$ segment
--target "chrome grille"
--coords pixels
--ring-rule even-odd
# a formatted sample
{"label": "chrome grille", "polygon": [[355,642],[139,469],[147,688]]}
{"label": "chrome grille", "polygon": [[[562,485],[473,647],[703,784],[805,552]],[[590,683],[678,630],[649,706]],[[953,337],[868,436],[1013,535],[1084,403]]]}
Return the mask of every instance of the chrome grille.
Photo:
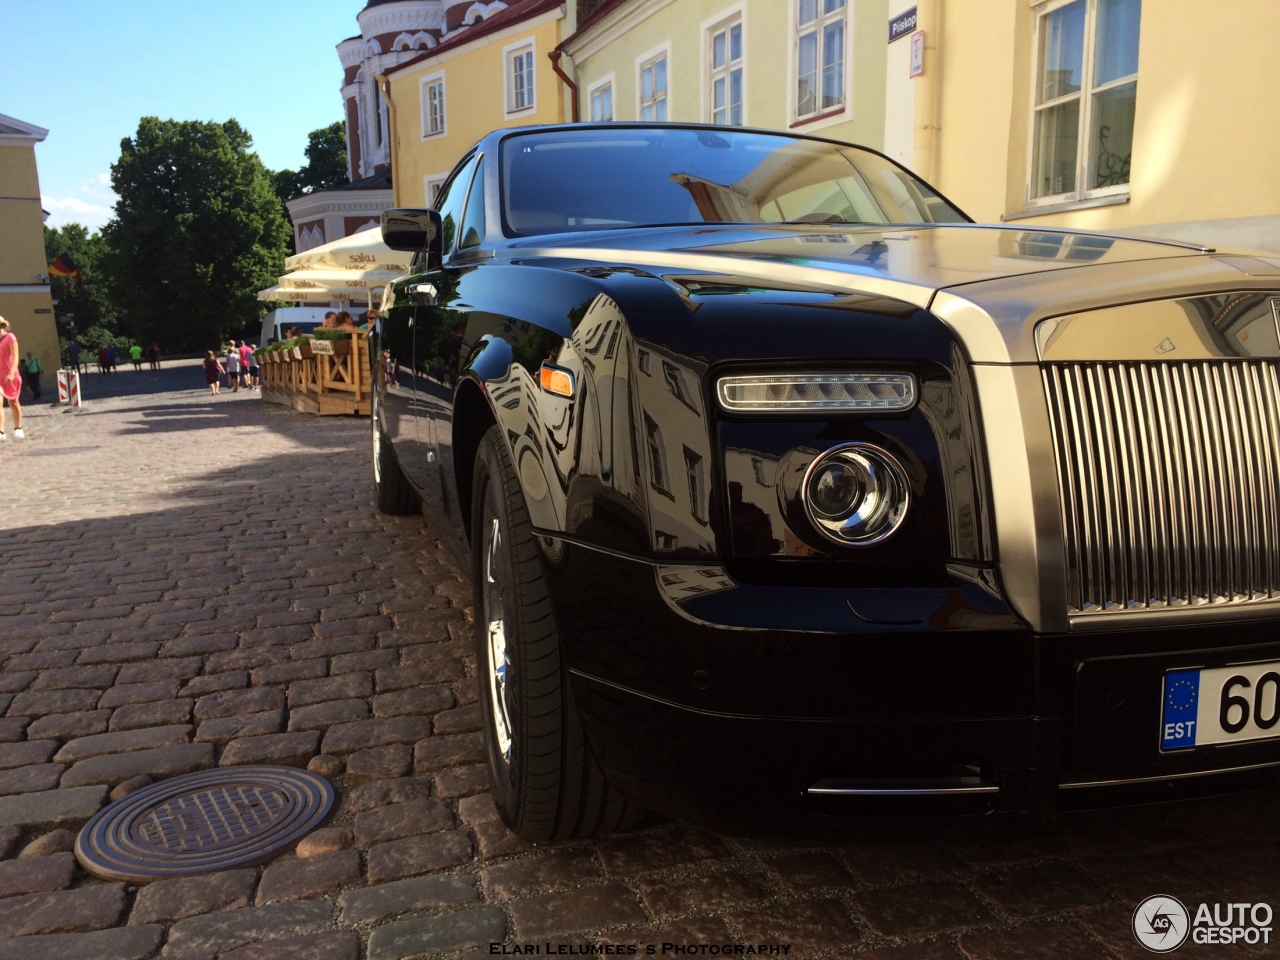
{"label": "chrome grille", "polygon": [[1042,366],[1058,472],[1066,549],[1068,602],[1071,614],[1105,614],[1224,604],[1239,605],[1280,597],[1280,361],[1258,360],[1172,363],[1061,363]]}

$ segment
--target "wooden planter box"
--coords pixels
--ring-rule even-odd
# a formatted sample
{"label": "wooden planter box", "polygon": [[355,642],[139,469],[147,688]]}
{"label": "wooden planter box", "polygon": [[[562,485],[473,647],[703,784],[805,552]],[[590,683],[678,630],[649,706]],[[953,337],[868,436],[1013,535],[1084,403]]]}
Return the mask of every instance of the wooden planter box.
{"label": "wooden planter box", "polygon": [[322,415],[351,414],[368,416],[370,412],[370,392],[372,385],[367,332],[354,330],[348,338],[340,340],[312,340],[309,344],[270,354],[274,366],[264,377],[261,394],[264,400],[289,406],[302,412]]}
{"label": "wooden planter box", "polygon": [[313,339],[311,345],[313,353],[317,355],[340,356],[349,355],[353,343],[350,339],[342,340],[331,340]]}

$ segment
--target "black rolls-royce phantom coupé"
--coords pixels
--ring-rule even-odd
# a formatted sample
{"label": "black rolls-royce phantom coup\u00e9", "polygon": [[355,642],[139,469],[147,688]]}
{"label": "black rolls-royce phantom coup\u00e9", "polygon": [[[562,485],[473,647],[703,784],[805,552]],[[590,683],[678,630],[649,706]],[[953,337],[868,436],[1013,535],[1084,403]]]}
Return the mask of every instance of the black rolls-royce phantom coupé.
{"label": "black rolls-royce phantom coup\u00e9", "polygon": [[1145,796],[1144,788],[1221,789],[1280,766],[1280,261],[1191,245],[1063,230],[975,224],[928,185],[878,153],[831,141],[744,129],[614,123],[498,131],[482,140],[456,167],[432,210],[389,210],[382,219],[385,242],[415,255],[410,274],[389,286],[374,335],[373,441],[377,506],[392,514],[430,507],[438,534],[466,558],[474,585],[475,644],[490,775],[501,816],[530,840],[616,830],[643,809],[745,831],[839,814],[1024,810]]}

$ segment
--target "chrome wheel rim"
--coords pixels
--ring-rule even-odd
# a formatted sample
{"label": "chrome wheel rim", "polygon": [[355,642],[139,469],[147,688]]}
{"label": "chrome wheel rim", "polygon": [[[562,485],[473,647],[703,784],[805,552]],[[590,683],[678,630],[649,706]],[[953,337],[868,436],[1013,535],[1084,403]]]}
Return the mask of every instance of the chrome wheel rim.
{"label": "chrome wheel rim", "polygon": [[484,622],[488,668],[488,689],[496,743],[499,754],[509,765],[512,755],[512,729],[509,705],[509,688],[510,664],[506,640],[505,571],[502,530],[499,519],[492,517],[485,532],[484,575]]}

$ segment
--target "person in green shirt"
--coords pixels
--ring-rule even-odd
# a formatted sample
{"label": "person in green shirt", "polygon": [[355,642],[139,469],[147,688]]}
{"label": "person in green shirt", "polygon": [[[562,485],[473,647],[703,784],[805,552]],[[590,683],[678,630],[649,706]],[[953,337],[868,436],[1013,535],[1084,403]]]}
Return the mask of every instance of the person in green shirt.
{"label": "person in green shirt", "polygon": [[20,362],[25,376],[25,383],[31,391],[33,401],[38,401],[41,395],[40,380],[41,366],[39,361],[32,352],[28,351],[26,359]]}
{"label": "person in green shirt", "polygon": [[141,372],[142,348],[138,345],[134,344],[129,349],[131,360],[137,372]]}

